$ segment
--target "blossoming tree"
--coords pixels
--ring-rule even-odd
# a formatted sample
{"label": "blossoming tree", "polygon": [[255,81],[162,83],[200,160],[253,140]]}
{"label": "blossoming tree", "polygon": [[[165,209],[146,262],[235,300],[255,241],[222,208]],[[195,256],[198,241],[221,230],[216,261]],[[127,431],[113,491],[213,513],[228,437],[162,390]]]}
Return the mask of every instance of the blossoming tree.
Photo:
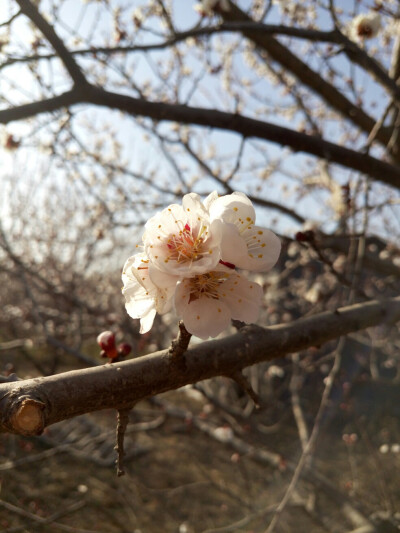
{"label": "blossoming tree", "polygon": [[[294,410],[303,451],[292,481],[268,528],[272,532],[311,455],[336,380],[344,368],[345,336],[358,332],[357,341],[372,352],[368,376],[380,379],[383,367],[400,369],[393,326],[400,320],[399,279],[399,154],[400,48],[398,4],[394,1],[357,2],[355,8],[343,2],[226,0],[194,2],[163,0],[127,2],[116,0],[4,0],[0,14],[0,44],[2,149],[0,235],[2,290],[5,304],[0,314],[0,339],[4,338],[4,349],[50,347],[92,366],[40,378],[22,379],[9,368],[0,385],[0,426],[2,430],[28,436],[41,434],[48,425],[85,413],[114,407],[119,413],[117,441],[120,461],[128,412],[139,400],[218,376],[225,376],[247,392],[255,403],[263,405],[262,386],[273,361],[288,357],[294,373],[302,360],[332,362],[319,384],[322,399],[313,426],[307,430],[301,412]],[[84,348],[104,330],[98,341],[109,362],[101,366]],[[245,369],[257,363],[262,370],[252,381]],[[372,339],[383,349],[377,364]],[[117,347],[114,332],[128,341]],[[39,361],[35,371],[46,373]]]}

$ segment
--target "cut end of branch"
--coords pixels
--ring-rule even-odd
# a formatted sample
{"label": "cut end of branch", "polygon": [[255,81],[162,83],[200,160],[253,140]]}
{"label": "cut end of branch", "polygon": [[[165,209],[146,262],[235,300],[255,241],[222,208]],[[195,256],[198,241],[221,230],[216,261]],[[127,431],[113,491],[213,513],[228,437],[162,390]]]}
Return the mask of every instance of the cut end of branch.
{"label": "cut end of branch", "polygon": [[11,417],[10,422],[13,429],[16,433],[27,436],[39,435],[44,431],[45,423],[43,411],[45,407],[45,404],[39,401],[31,399],[25,399]]}

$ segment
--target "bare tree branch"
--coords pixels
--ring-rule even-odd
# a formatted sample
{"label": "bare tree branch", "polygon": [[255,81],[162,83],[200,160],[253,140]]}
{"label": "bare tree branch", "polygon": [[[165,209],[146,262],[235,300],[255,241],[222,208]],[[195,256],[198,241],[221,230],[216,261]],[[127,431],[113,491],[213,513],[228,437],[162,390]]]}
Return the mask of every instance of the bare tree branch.
{"label": "bare tree branch", "polygon": [[190,349],[177,360],[166,350],[118,364],[109,364],[99,367],[74,371],[43,378],[0,384],[0,426],[2,430],[27,435],[38,435],[50,424],[88,412],[108,408],[120,408],[127,407],[144,398],[219,375],[225,375],[240,371],[248,366],[299,351],[311,346],[317,346],[343,335],[383,323],[392,324],[400,319],[400,297],[380,301],[376,300],[339,309],[334,312],[326,312],[310,317],[297,320],[288,325],[282,325],[265,328],[253,325],[247,326],[234,335],[218,340],[203,343]]}
{"label": "bare tree branch", "polygon": [[235,114],[210,109],[191,107],[184,105],[153,102],[103,90],[88,84],[84,87],[77,87],[60,95],[55,97],[5,110],[0,111],[0,124],[31,117],[41,113],[54,111],[63,107],[68,107],[80,103],[89,103],[123,111],[135,116],[144,116],[160,121],[164,120],[175,121],[185,124],[196,124],[236,132],[248,138],[254,137],[287,146],[295,151],[308,153],[327,160],[364,173],[375,179],[394,187],[400,188],[400,168],[389,163],[324,140],[319,137],[297,132],[284,127]]}
{"label": "bare tree branch", "polygon": [[[266,32],[260,31],[244,30],[242,34],[252,41],[263,50],[265,50],[271,58],[279,63],[288,71],[295,75],[302,83],[310,88],[334,109],[356,125],[362,130],[369,133],[375,125],[375,120],[369,116],[358,106],[354,104],[349,100],[331,84],[323,79],[318,73],[313,70],[286,47]],[[231,3],[229,12],[224,12],[224,19],[230,22],[247,22],[252,20],[239,7]],[[386,146],[392,133],[386,129],[381,129],[377,135],[377,139]],[[354,51],[352,47],[351,48],[354,57]]]}
{"label": "bare tree branch", "polygon": [[46,20],[39,12],[35,5],[29,0],[16,0],[20,7],[21,13],[25,14],[37,27],[43,34],[55,50],[73,80],[75,85],[86,85],[87,81],[80,68],[63,42],[58,36],[51,25]]}

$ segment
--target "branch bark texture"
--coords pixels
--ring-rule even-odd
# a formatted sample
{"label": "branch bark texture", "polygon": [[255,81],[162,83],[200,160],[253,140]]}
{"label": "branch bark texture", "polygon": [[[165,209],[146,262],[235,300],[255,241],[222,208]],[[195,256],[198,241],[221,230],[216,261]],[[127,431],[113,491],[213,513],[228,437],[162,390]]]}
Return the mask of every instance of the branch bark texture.
{"label": "branch bark texture", "polygon": [[147,397],[216,376],[233,376],[247,366],[281,357],[288,353],[298,352],[312,346],[318,346],[340,336],[380,324],[392,324],[400,320],[400,297],[380,301],[372,301],[339,309],[334,312],[327,312],[295,321],[290,324],[264,328],[253,325],[244,327],[234,335],[221,339],[203,343],[190,349],[178,358],[170,354],[168,349],[124,362],[68,372],[52,376],[0,384],[0,430],[25,435],[39,435],[48,425],[89,412],[109,408],[124,408]]}

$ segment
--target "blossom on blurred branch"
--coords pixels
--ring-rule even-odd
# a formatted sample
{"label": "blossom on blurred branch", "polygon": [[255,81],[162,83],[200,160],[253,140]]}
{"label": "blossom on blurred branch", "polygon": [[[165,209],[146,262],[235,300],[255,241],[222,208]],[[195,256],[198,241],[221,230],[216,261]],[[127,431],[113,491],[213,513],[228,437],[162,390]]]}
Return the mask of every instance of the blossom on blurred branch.
{"label": "blossom on blurred branch", "polygon": [[381,27],[381,17],[379,13],[373,11],[366,14],[360,14],[355,17],[351,22],[350,27],[349,36],[352,40],[356,41],[373,38],[377,36]]}
{"label": "blossom on blurred branch", "polygon": [[230,12],[230,6],[228,0],[203,0],[199,3],[195,4],[194,8],[201,16],[205,17],[209,16],[213,16],[215,12]]}
{"label": "blossom on blurred branch", "polygon": [[280,241],[273,232],[255,225],[255,212],[252,203],[244,193],[235,193],[220,197],[214,191],[202,202],[198,194],[193,193],[183,196],[182,205],[173,204],[154,216],[147,222],[142,239],[145,251],[129,258],[125,264],[122,276],[126,310],[132,318],[141,319],[140,333],[146,333],[151,329],[156,313],[163,314],[169,311],[173,304],[178,315],[183,318],[185,326],[190,333],[204,339],[215,337],[228,327],[232,318],[249,324],[257,320],[262,300],[262,287],[237,272],[236,267],[254,271],[269,271],[275,264],[280,254]]}

